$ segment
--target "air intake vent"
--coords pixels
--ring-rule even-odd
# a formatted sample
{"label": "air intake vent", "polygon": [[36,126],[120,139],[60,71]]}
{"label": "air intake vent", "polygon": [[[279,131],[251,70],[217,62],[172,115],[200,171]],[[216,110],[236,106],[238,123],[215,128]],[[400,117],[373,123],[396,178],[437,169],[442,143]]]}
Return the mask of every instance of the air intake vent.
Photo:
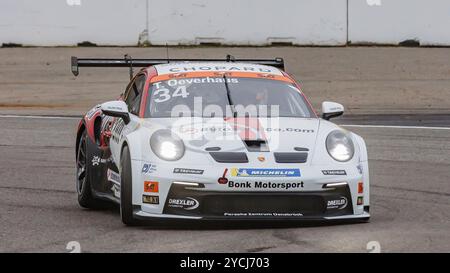
{"label": "air intake vent", "polygon": [[248,163],[248,159],[246,153],[238,152],[210,152],[210,154],[213,158],[216,161],[220,163]]}
{"label": "air intake vent", "polygon": [[278,163],[304,163],[307,161],[308,153],[298,152],[276,152],[275,154],[274,152],[275,161]]}
{"label": "air intake vent", "polygon": [[249,152],[269,152],[269,148],[265,140],[244,140],[244,142]]}

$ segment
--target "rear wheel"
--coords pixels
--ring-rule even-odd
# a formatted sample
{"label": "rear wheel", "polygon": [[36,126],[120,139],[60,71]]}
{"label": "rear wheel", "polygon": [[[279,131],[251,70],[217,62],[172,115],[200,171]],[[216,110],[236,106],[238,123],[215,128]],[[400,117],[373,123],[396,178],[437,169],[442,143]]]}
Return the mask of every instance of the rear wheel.
{"label": "rear wheel", "polygon": [[89,173],[90,171],[87,156],[87,138],[86,131],[83,131],[78,144],[77,158],[76,163],[77,163],[76,184],[79,205],[85,208],[94,208],[92,209],[103,208],[106,204],[102,200],[98,200],[93,197],[91,189],[91,182]]}
{"label": "rear wheel", "polygon": [[120,207],[120,212],[121,218],[123,223],[127,225],[136,225],[137,223],[136,219],[133,218],[132,193],[132,179],[131,164],[131,160],[128,145],[123,148],[121,159],[121,176]]}

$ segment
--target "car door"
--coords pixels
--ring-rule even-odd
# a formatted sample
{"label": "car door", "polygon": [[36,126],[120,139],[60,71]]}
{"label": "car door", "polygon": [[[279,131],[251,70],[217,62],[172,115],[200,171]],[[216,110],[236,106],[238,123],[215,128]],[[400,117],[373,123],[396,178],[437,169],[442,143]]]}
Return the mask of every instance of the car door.
{"label": "car door", "polygon": [[120,171],[119,161],[120,163],[120,152],[123,142],[128,134],[132,132],[137,128],[139,121],[139,115],[141,100],[143,95],[146,78],[145,73],[141,73],[136,75],[127,87],[127,89],[124,94],[123,98],[128,107],[129,114],[130,118],[130,122],[126,125],[121,118],[116,118],[112,127],[111,132],[111,136],[110,145],[111,153],[116,164]]}

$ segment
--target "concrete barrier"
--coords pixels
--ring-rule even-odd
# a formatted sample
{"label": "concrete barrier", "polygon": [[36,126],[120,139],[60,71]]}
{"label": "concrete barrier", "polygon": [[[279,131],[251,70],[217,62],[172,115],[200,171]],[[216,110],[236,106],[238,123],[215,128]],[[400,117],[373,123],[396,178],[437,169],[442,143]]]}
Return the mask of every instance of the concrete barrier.
{"label": "concrete barrier", "polygon": [[346,0],[306,0],[302,1],[244,0],[196,0],[192,1],[180,0],[157,1],[153,0],[39,0],[1,0],[0,5],[0,43],[14,43],[26,45],[52,46],[57,45],[74,45],[86,41],[100,45],[133,45],[146,41],[156,45],[163,45],[167,43],[171,45],[193,45],[205,43],[234,44],[239,45],[266,45],[274,43],[313,45],[338,45],[346,43]]}
{"label": "concrete barrier", "polygon": [[275,43],[279,43],[299,45],[342,45],[346,43],[346,0],[304,0],[300,1],[280,0],[197,0],[193,1],[179,0],[172,0],[168,1],[151,1],[149,12],[149,41],[153,44],[162,45],[166,43],[173,45],[178,44],[196,45],[203,43],[210,43],[240,45],[269,45]]}
{"label": "concrete barrier", "polygon": [[450,45],[450,0],[258,0],[129,0],[1,0],[0,5],[0,45],[9,43],[38,46],[72,46],[86,41],[99,45],[109,45],[130,46],[146,43],[156,45],[188,45],[211,44],[236,45],[263,45],[282,44],[305,45],[344,45],[348,42],[362,44],[397,44],[406,40],[417,40],[423,45]]}
{"label": "concrete barrier", "polygon": [[101,45],[137,45],[140,34],[146,29],[146,0],[140,0],[37,0],[0,0],[0,43],[14,43],[26,45],[47,46],[71,46],[86,41]]}
{"label": "concrete barrier", "polygon": [[376,44],[397,44],[409,40],[415,40],[422,45],[450,45],[450,0],[349,0],[348,15],[348,35],[349,43]]}

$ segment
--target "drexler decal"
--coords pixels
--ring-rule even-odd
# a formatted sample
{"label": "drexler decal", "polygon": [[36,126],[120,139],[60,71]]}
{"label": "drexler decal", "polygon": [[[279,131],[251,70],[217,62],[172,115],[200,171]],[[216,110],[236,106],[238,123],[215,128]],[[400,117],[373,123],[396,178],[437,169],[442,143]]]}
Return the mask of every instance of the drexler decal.
{"label": "drexler decal", "polygon": [[262,169],[242,168],[232,168],[231,171],[231,176],[238,177],[299,177],[301,176],[300,169]]}
{"label": "drexler decal", "polygon": [[201,175],[205,172],[203,171],[205,170],[195,169],[179,168],[174,168],[173,173],[180,174],[192,174]]}
{"label": "drexler decal", "polygon": [[348,201],[346,197],[343,196],[338,199],[328,200],[327,203],[327,209],[343,209],[347,207]]}
{"label": "drexler decal", "polygon": [[168,201],[168,207],[181,208],[187,210],[193,210],[199,207],[199,202],[195,199],[191,197],[186,197],[184,198],[169,198]]}
{"label": "drexler decal", "polygon": [[347,175],[345,170],[322,170],[323,175]]}

